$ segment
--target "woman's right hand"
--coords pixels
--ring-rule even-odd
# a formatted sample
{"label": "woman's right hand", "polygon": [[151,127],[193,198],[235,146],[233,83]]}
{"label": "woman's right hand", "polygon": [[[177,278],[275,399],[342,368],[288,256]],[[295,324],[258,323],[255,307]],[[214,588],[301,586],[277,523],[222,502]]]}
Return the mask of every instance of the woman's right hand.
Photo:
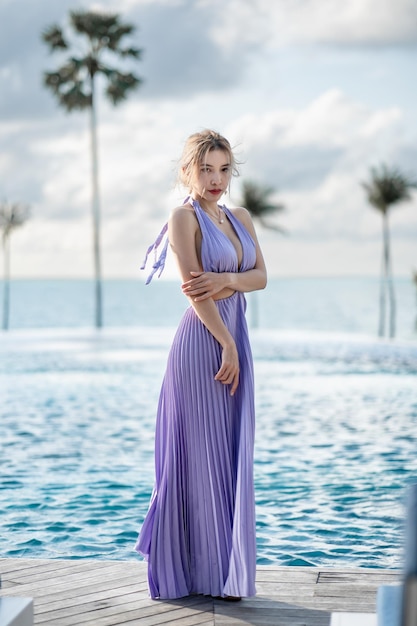
{"label": "woman's right hand", "polygon": [[222,361],[221,366],[216,375],[215,380],[219,381],[223,384],[227,384],[231,385],[230,394],[233,396],[239,384],[239,360],[236,345],[234,342],[223,346],[222,351]]}

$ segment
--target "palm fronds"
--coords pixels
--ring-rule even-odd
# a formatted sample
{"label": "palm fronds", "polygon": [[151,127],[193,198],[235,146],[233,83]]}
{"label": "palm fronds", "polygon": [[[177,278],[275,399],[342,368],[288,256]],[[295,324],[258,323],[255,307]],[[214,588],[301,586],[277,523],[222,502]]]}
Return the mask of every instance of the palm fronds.
{"label": "palm fronds", "polygon": [[267,186],[263,186],[252,181],[244,181],[242,188],[242,205],[247,209],[254,219],[256,219],[265,227],[283,233],[287,231],[283,228],[265,220],[265,216],[285,210],[284,204],[274,202],[270,199],[275,190],[271,187]]}

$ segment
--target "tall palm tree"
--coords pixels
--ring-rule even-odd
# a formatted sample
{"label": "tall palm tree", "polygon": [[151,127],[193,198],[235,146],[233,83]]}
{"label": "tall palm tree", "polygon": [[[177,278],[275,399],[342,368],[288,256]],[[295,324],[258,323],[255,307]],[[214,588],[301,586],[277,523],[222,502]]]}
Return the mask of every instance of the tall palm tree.
{"label": "tall palm tree", "polygon": [[382,262],[381,267],[379,320],[378,331],[379,336],[385,336],[386,306],[386,297],[388,292],[389,300],[389,335],[392,339],[395,335],[396,315],[396,304],[392,270],[392,262],[388,216],[392,206],[411,199],[411,188],[416,187],[416,183],[396,168],[382,165],[378,168],[374,167],[370,169],[370,181],[361,183],[367,194],[368,202],[381,213],[382,218],[383,236]]}
{"label": "tall palm tree", "polygon": [[140,58],[141,51],[136,48],[123,45],[122,40],[133,33],[135,29],[132,24],[121,23],[119,15],[88,11],[70,11],[70,34],[68,37],[58,25],[52,25],[43,32],[42,38],[52,52],[66,52],[67,59],[56,71],[44,73],[44,85],[51,90],[60,104],[69,112],[88,109],[90,115],[92,177],[92,196],[93,242],[95,277],[95,321],[97,328],[102,326],[101,252],[100,245],[100,206],[98,176],[97,126],[96,109],[96,79],[100,74],[107,83],[105,94],[115,106],[127,98],[130,91],[138,87],[142,81],[131,72],[124,72],[107,64],[107,60],[113,55],[119,59]]}
{"label": "tall palm tree", "polygon": [[[270,198],[275,191],[274,189],[268,186],[263,186],[252,181],[244,181],[242,187],[242,194],[241,203],[249,212],[253,218],[266,228],[274,230],[284,234],[287,232],[284,228],[266,221],[265,216],[285,210],[284,205],[272,202]],[[252,305],[252,326],[256,328],[259,324],[259,309],[257,293],[253,292],[251,295]]]}
{"label": "tall palm tree", "polygon": [[4,282],[3,305],[3,320],[2,324],[3,330],[8,330],[9,326],[10,308],[10,236],[13,230],[22,225],[29,218],[29,210],[27,206],[19,203],[10,203],[5,201],[0,203],[0,228],[2,231],[2,240],[4,256]]}

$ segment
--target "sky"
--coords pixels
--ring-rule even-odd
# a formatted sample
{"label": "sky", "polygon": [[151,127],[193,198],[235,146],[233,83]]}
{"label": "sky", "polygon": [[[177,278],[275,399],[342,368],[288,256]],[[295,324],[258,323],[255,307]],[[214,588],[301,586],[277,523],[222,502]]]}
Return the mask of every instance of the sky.
{"label": "sky", "polygon": [[[270,276],[378,276],[381,263],[381,217],[367,202],[362,183],[369,179],[370,168],[386,164],[417,178],[417,3],[413,0],[243,0],[124,0],[95,2],[59,0],[0,0],[0,199],[30,206],[30,220],[12,235],[12,276],[17,277],[90,277],[93,273],[92,246],[89,119],[87,112],[66,113],[42,84],[42,72],[54,70],[65,58],[50,54],[40,37],[43,29],[56,22],[66,29],[70,9],[90,9],[114,12],[136,27],[128,42],[144,51],[132,67],[143,83],[121,106],[113,107],[105,100],[99,84],[98,113],[99,163],[101,199],[103,274],[109,278],[141,278],[140,266],[146,249],[166,221],[171,209],[181,203],[186,192],[175,183],[178,163],[186,137],[200,129],[213,128],[228,138],[240,163],[241,176],[233,180],[230,195],[223,198],[228,206],[241,205],[241,183],[247,179],[274,189],[273,199],[286,207],[269,220],[287,230],[285,236],[256,224]],[[408,277],[417,266],[417,193],[411,202],[400,204],[390,214],[394,274]],[[166,278],[176,274],[171,257],[166,267]]]}

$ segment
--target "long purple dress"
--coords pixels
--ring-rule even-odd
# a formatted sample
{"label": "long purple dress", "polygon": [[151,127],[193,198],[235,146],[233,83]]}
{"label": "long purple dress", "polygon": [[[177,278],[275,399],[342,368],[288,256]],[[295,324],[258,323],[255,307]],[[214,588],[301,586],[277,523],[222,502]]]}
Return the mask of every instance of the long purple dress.
{"label": "long purple dress", "polygon": [[[234,396],[230,396],[230,386],[213,379],[221,364],[221,346],[200,320],[191,306],[186,310],[173,341],[161,390],[157,414],[155,442],[155,484],[148,512],[140,532],[136,548],[148,561],[148,579],[151,598],[172,599],[197,593],[215,596],[250,596],[255,594],[256,549],[253,475],[254,409],[253,364],[245,316],[246,302],[243,293],[235,292],[232,296],[216,301],[220,315],[234,338],[238,349],[240,368],[239,386]],[[186,199],[192,204],[202,232],[201,258],[204,271],[217,272],[241,272],[254,268],[256,257],[254,241],[242,223],[224,206],[224,210],[241,242],[243,257],[239,268],[236,251],[230,240],[211,220],[195,200]]]}

